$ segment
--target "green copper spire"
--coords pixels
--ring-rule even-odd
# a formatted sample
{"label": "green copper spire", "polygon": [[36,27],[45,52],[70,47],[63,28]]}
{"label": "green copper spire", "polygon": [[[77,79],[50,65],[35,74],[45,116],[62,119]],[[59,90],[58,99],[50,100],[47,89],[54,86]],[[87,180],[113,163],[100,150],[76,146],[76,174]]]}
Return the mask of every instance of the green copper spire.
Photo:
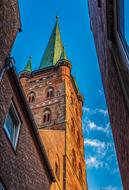
{"label": "green copper spire", "polygon": [[30,56],[24,69],[24,72],[32,72],[32,57]]}
{"label": "green copper spire", "polygon": [[39,68],[40,69],[45,68],[50,66],[54,66],[57,62],[60,59],[63,48],[60,32],[58,22],[58,17],[56,17],[56,23],[52,32],[50,39],[48,43],[48,45],[45,52]]}
{"label": "green copper spire", "polygon": [[63,47],[60,59],[61,61],[63,59],[68,60],[64,47]]}

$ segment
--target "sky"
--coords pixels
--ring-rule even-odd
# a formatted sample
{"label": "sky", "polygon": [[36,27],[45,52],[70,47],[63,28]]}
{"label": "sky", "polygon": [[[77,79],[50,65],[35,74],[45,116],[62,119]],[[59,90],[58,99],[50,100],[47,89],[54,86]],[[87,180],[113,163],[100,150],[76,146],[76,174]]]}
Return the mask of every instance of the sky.
{"label": "sky", "polygon": [[87,1],[85,0],[46,0],[39,0],[35,1],[31,0],[19,0],[20,13],[22,26],[22,32],[18,34],[16,41],[12,50],[12,54],[15,59],[17,72],[22,71],[30,55],[32,56],[33,70],[37,69],[39,66],[49,39],[51,33],[56,20],[56,15],[59,15],[59,22],[62,39],[66,50],[67,55],[72,64],[72,73],[76,80],[81,92],[84,96],[83,117],[83,129],[85,149],[85,158],[87,166],[87,178],[89,190],[122,190],[121,181],[114,146],[108,114],[99,68],[96,52],[93,39],[93,35],[90,29],[90,25]]}
{"label": "sky", "polygon": [[124,15],[125,29],[125,36],[128,46],[129,44],[129,13],[128,9],[129,5],[129,1],[128,0],[124,0]]}

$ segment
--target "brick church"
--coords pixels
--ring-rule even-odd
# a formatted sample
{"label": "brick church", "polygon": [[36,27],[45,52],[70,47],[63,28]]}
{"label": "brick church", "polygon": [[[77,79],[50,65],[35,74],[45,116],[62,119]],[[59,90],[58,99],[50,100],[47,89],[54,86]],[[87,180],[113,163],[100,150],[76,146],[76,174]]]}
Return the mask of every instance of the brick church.
{"label": "brick church", "polygon": [[2,27],[0,29],[0,40],[1,44],[0,51],[0,190],[24,190],[22,189],[33,190],[37,189],[40,190],[87,190],[86,173],[84,154],[84,146],[82,130],[82,112],[83,98],[79,91],[77,84],[71,73],[72,66],[66,54],[61,38],[57,19],[41,63],[38,70],[34,71],[32,69],[32,58],[30,57],[26,65],[24,70],[20,75],[20,80],[15,70],[14,61],[10,54],[11,49],[17,34],[21,30],[21,26],[18,7],[17,0],[5,0],[0,2],[0,23]]}
{"label": "brick church", "polygon": [[56,183],[53,183],[51,189],[55,190],[58,189],[78,190],[87,189],[86,184],[85,162],[84,155],[84,144],[82,132],[82,112],[83,98],[78,89],[76,82],[71,74],[72,65],[68,59],[62,42],[58,24],[58,17],[56,23],[53,30],[45,52],[42,60],[38,70],[32,72],[32,58],[30,57],[26,65],[25,70],[21,73],[20,80],[27,98],[29,105],[31,109],[37,125],[39,133],[46,150],[48,158],[50,162],[56,177]]}

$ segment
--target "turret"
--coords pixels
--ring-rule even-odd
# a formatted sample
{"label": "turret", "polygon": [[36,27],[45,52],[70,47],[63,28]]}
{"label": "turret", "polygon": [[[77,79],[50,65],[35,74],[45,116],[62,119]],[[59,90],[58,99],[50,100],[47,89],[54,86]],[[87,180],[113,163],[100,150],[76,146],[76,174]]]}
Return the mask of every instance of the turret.
{"label": "turret", "polygon": [[65,75],[69,77],[71,72],[71,68],[72,66],[70,62],[67,57],[65,50],[65,49],[63,46],[62,51],[59,61],[58,60],[57,65],[59,68],[60,75],[63,76]]}
{"label": "turret", "polygon": [[30,55],[24,69],[20,74],[20,79],[23,84],[24,82],[24,80],[25,82],[27,78],[29,78],[32,71],[32,58]]}

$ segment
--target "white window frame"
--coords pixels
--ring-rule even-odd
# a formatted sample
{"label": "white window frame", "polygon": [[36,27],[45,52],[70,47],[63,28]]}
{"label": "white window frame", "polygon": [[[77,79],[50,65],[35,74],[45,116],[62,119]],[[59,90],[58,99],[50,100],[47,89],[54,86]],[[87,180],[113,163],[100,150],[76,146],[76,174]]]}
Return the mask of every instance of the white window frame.
{"label": "white window frame", "polygon": [[[18,139],[21,127],[22,124],[19,116],[17,112],[14,104],[13,101],[11,101],[8,112],[6,116],[6,118],[4,124],[4,131],[5,131],[8,138],[11,144],[14,149],[15,150],[16,150]],[[14,111],[17,118],[19,124],[17,125],[19,126],[15,126],[14,132],[13,137],[14,135],[13,140],[11,139],[10,134],[8,128],[6,124],[6,122],[9,116],[9,112],[12,105],[13,111]],[[17,127],[17,133],[15,130]]]}
{"label": "white window frame", "polygon": [[47,90],[47,97],[49,98],[54,97],[54,88],[53,87],[49,87]]}
{"label": "white window frame", "polygon": [[119,51],[121,55],[123,61],[127,68],[129,69],[129,53],[126,47],[125,48],[125,43],[126,39],[124,39],[124,37],[120,30],[119,29],[118,24],[119,26],[118,22],[119,24],[118,17],[118,10],[119,12],[117,4],[119,2],[115,1],[114,7],[115,13],[115,33],[117,46],[119,49]]}

